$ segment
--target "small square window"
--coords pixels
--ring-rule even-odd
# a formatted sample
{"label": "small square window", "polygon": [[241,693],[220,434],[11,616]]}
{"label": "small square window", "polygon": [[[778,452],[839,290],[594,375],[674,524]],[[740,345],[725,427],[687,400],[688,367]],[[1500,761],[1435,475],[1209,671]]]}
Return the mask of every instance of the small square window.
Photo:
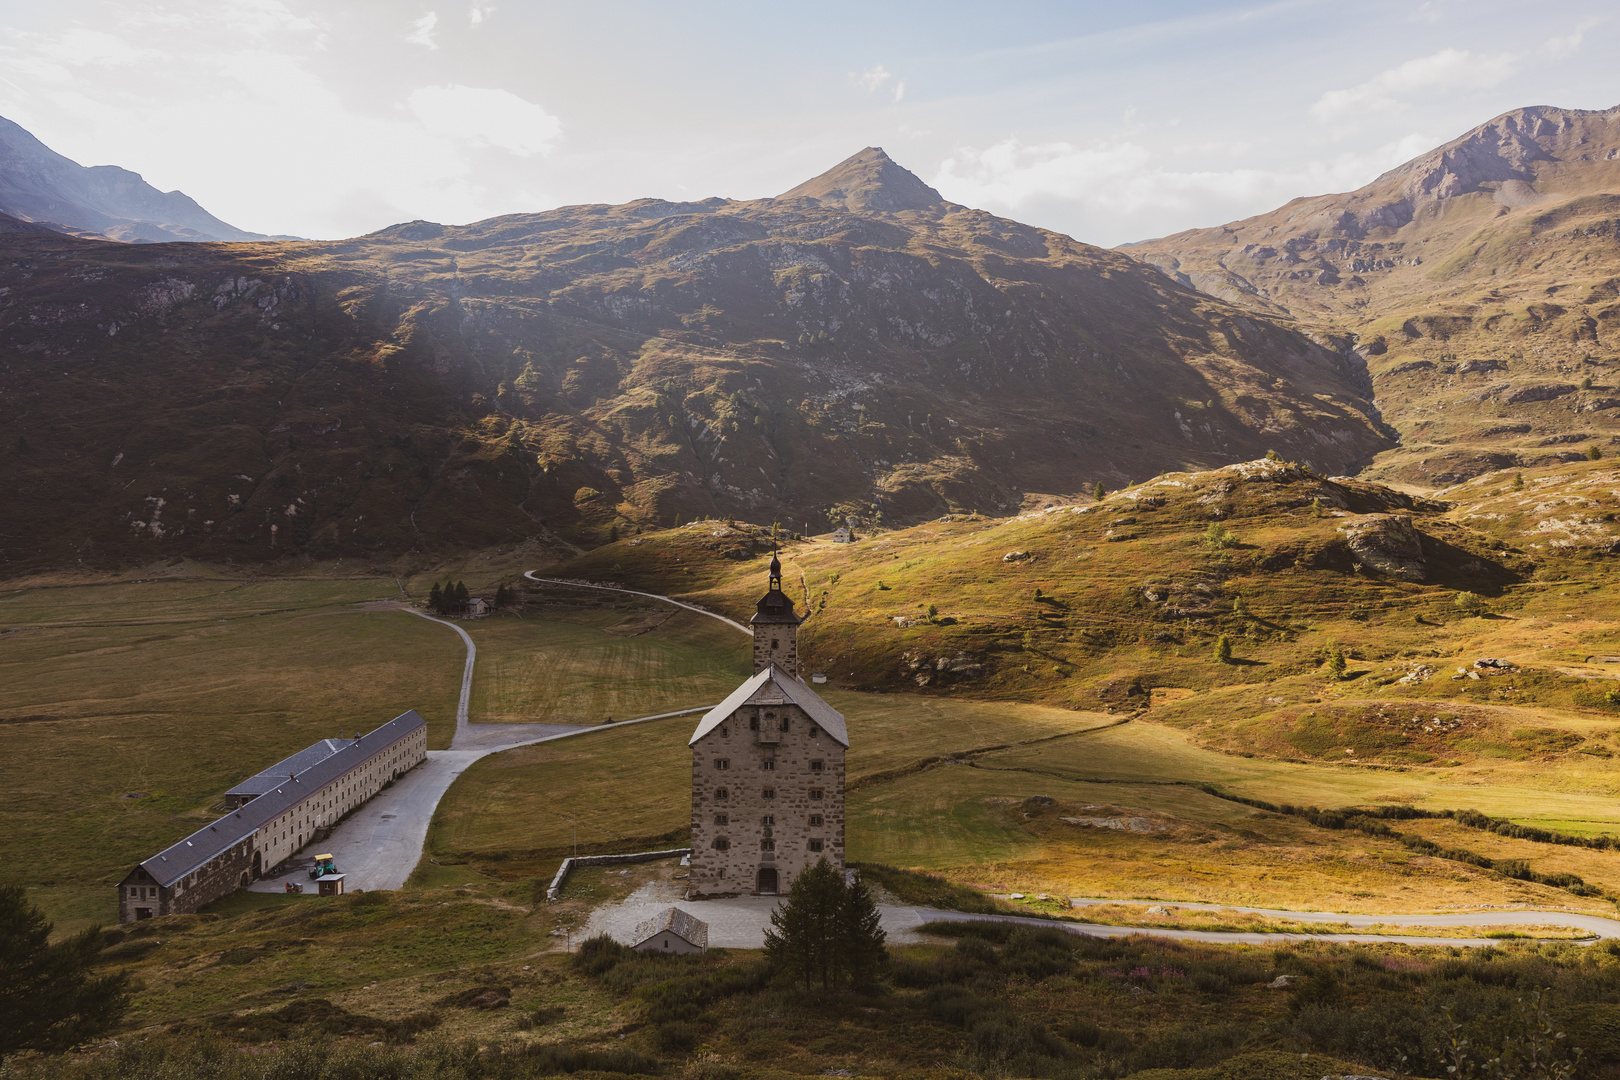
{"label": "small square window", "polygon": [[819,827],[823,825],[823,815],[819,814],[813,814],[809,816],[809,825],[813,827]]}
{"label": "small square window", "polygon": [[720,787],[715,790],[714,797],[718,800],[723,800],[728,799],[729,795],[728,788]]}
{"label": "small square window", "polygon": [[716,758],[714,764],[715,768],[718,770],[729,770],[729,759],[723,758]]}
{"label": "small square window", "polygon": [[714,824],[718,826],[726,826],[728,823],[728,814],[716,814],[714,820]]}
{"label": "small square window", "polygon": [[774,851],[775,847],[774,840],[769,838],[761,840],[761,851]]}
{"label": "small square window", "polygon": [[823,800],[823,791],[820,789],[813,789],[808,793],[811,800]]}
{"label": "small square window", "polygon": [[774,788],[764,788],[762,792],[762,798],[773,799],[776,795]]}
{"label": "small square window", "polygon": [[774,771],[776,763],[774,759],[765,759],[762,763],[762,769],[765,771]]}
{"label": "small square window", "polygon": [[729,839],[722,837],[714,840],[713,844],[714,850],[725,851],[729,849]]}
{"label": "small square window", "polygon": [[824,770],[824,762],[820,760],[813,760],[810,764],[811,772],[820,772]]}
{"label": "small square window", "polygon": [[823,850],[823,841],[819,839],[812,839],[808,841],[808,847],[811,852],[819,852]]}
{"label": "small square window", "polygon": [[774,815],[764,815],[761,822],[763,826],[774,826]]}

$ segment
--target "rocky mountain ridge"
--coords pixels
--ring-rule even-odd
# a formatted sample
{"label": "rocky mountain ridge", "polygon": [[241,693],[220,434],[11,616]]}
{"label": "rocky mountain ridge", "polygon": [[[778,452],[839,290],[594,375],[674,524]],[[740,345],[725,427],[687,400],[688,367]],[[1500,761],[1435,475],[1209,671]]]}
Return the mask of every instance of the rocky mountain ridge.
{"label": "rocky mountain ridge", "polygon": [[249,241],[270,239],[265,234],[246,232],[216,218],[181,191],[162,192],[146,183],[139,174],[114,166],[85,167],[57,153],[14,122],[0,116],[0,213],[25,221],[39,223],[65,233],[136,243],[183,241]]}
{"label": "rocky mountain ridge", "polygon": [[1389,172],[1355,192],[1300,199],[1258,217],[1127,246],[1124,250],[1191,288],[1297,324],[1366,358],[1382,415],[1401,435],[1401,447],[1384,453],[1367,475],[1437,488],[1495,469],[1543,464],[1577,455],[1590,442],[1611,443],[1620,432],[1620,399],[1614,392],[1620,361],[1620,144],[1620,110],[1569,110],[1540,106],[1511,111]]}
{"label": "rocky mountain ridge", "polygon": [[777,199],[568,207],[454,227],[415,221],[343,242],[117,247],[31,233],[9,236],[0,276],[0,422],[10,433],[0,469],[31,510],[0,541],[12,566],[72,558],[114,560],[182,552],[247,559],[475,546],[550,533],[584,542],[693,515],[733,516],[813,531],[847,515],[900,524],[955,510],[1007,511],[1176,468],[1216,465],[1275,451],[1328,472],[1351,471],[1391,443],[1365,396],[1361,358],[1179,285],[1128,257],[948,202],[872,148]]}

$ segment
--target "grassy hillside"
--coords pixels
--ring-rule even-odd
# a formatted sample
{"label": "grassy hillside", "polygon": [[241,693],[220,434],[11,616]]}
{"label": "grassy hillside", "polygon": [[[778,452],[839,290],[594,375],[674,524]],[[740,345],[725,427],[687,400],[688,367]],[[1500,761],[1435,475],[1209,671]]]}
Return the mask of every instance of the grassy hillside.
{"label": "grassy hillside", "polygon": [[926,943],[899,946],[883,987],[865,993],[821,994],[773,981],[755,955],[730,949],[683,957],[640,957],[609,947],[567,957],[560,937],[548,937],[550,909],[530,907],[529,882],[502,884],[462,870],[460,879],[393,894],[362,894],[335,901],[263,897],[264,904],[142,923],[105,950],[108,965],[129,965],[141,980],[136,1007],[119,1039],[81,1055],[18,1061],[9,1068],[28,1080],[107,1077],[156,1072],[263,1080],[294,1073],[311,1076],[729,1075],[781,1080],[804,1075],[1139,1077],[1145,1080],[1293,1080],[1303,1075],[1444,1075],[1447,1061],[1470,1065],[1504,1053],[1519,1062],[1544,1024],[1566,1036],[1537,1044],[1541,1063],[1564,1067],[1579,1047],[1584,1076],[1610,1076],[1620,1056],[1615,1037],[1615,950],[1516,941],[1488,950],[1290,943],[1282,948],[1217,946],[1142,938],[1097,941],[1042,929],[976,924],[931,925]]}
{"label": "grassy hillside", "polygon": [[1620,431],[1617,385],[1620,265],[1620,110],[1516,109],[1352,192],[1297,200],[1272,212],[1217,228],[1194,230],[1126,248],[1130,253],[1206,293],[1297,324],[1366,364],[1381,417],[1400,433],[1400,446],[1384,452],[1364,477],[1439,488],[1497,469],[1541,466],[1578,456],[1591,443],[1609,450]]}
{"label": "grassy hillside", "polygon": [[[1518,700],[1611,716],[1585,681],[1609,670],[1584,661],[1616,640],[1607,549],[1616,537],[1609,466],[1584,460],[1543,471],[1500,475],[1446,493],[1449,501],[1427,500],[1375,485],[1321,478],[1278,462],[1260,462],[1197,474],[1168,474],[1090,504],[1002,519],[957,516],[839,546],[823,539],[786,542],[782,555],[789,588],[814,613],[800,633],[807,665],[846,685],[900,688],[1096,708],[1135,709],[1178,692],[1253,685],[1293,702],[1324,691],[1319,669],[1336,646],[1370,685],[1396,665],[1455,668],[1497,651],[1535,670],[1517,676]],[[554,568],[561,575],[619,581],[696,598],[734,615],[746,614],[763,586],[764,547],[757,530],[709,521],[620,541]],[[1417,694],[1451,696],[1480,689],[1478,679],[1459,684],[1442,677]],[[1215,662],[1214,645],[1222,633],[1232,641],[1234,663]],[[1456,607],[1464,592],[1483,598],[1484,619]]]}
{"label": "grassy hillside", "polygon": [[593,543],[630,528],[719,513],[824,525],[832,514],[914,523],[953,509],[1017,510],[1028,496],[1064,495],[1186,464],[1210,465],[1277,449],[1335,472],[1369,460],[1390,438],[1372,416],[1358,367],[1299,333],[1185,289],[1128,257],[939,200],[895,213],[795,199],[572,207],[451,228],[418,221],[342,242],[124,246],[35,233],[13,235],[0,277],[0,328],[16,346],[0,369],[0,475],[30,509],[0,529],[0,575],[61,565],[120,566],[181,554],[243,563],[346,556],[381,563],[407,552],[449,553],[521,541]]}

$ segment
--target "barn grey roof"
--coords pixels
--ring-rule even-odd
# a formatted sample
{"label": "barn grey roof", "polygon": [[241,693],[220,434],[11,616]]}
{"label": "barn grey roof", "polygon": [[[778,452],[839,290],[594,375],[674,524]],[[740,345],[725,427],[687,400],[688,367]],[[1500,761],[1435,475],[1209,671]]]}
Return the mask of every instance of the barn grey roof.
{"label": "barn grey roof", "polygon": [[672,905],[661,913],[638,924],[634,932],[634,944],[638,946],[662,932],[668,931],[683,939],[695,947],[706,948],[708,943],[708,924],[692,915]]}
{"label": "barn grey roof", "polygon": [[226,792],[226,796],[237,795],[258,796],[279,786],[293,776],[303,772],[324,760],[355,741],[339,738],[322,740],[284,759],[275,765],[236,785]]}
{"label": "barn grey roof", "polygon": [[704,715],[688,743],[693,744],[711,732],[740,708],[749,704],[797,704],[819,726],[846,748],[849,744],[845,720],[843,716],[800,680],[771,663],[742,684],[721,703]]}
{"label": "barn grey roof", "polygon": [[166,888],[251,836],[270,821],[389,746],[425,727],[425,720],[412,709],[346,745],[301,774],[186,837],[143,862],[139,866]]}

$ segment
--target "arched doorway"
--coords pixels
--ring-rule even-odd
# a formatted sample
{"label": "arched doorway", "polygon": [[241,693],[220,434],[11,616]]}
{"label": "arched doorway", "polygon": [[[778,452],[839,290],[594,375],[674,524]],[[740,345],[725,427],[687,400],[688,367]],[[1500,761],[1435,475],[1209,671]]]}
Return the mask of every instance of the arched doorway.
{"label": "arched doorway", "polygon": [[262,852],[255,851],[253,856],[252,865],[252,877],[255,881],[260,878],[262,873]]}
{"label": "arched doorway", "polygon": [[759,869],[757,880],[757,893],[761,895],[776,895],[778,890],[778,877],[777,870],[773,867],[764,867]]}

